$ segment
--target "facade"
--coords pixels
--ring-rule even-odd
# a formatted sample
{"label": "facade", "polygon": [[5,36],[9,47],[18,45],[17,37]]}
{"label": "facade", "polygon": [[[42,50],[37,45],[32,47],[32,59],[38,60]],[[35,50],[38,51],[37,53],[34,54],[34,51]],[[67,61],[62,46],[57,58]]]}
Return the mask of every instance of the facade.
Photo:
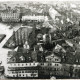
{"label": "facade", "polygon": [[32,78],[37,77],[38,77],[38,71],[36,67],[37,65],[37,63],[9,63],[7,68],[5,72],[5,76],[7,77],[11,77],[16,78],[14,77],[19,78],[29,78],[34,77]]}
{"label": "facade", "polygon": [[61,58],[53,54],[50,55],[49,54],[46,58],[46,61],[49,62],[61,62]]}
{"label": "facade", "polygon": [[32,15],[34,16],[30,16],[24,15],[26,16],[22,16],[22,20],[23,22],[26,21],[30,21],[41,22],[45,22],[43,21],[48,20],[47,16],[38,16]]}
{"label": "facade", "polygon": [[[7,56],[7,65],[5,69],[5,75],[6,77],[12,77],[12,78],[37,78],[38,77],[38,69],[37,70],[38,62],[29,62],[27,63],[27,62],[23,61],[23,57],[20,57],[17,55],[17,57],[15,57],[16,55],[15,54],[21,54],[16,52],[16,51],[9,51]],[[20,61],[20,62],[17,62],[17,60],[16,59],[18,59],[18,61],[19,61],[19,58],[21,58],[22,62]]]}
{"label": "facade", "polygon": [[1,17],[3,22],[19,22],[20,20],[20,13],[18,12],[9,11],[5,10],[6,11],[1,12]]}

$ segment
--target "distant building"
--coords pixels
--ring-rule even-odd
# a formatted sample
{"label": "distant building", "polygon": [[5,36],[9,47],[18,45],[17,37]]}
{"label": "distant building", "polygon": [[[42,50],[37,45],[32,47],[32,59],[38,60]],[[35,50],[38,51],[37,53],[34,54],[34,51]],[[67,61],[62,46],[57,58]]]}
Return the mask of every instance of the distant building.
{"label": "distant building", "polygon": [[26,21],[32,21],[41,22],[45,22],[43,21],[48,20],[47,16],[38,16],[32,15],[34,16],[24,15],[26,16],[22,16],[22,20],[23,22]]}
{"label": "distant building", "polygon": [[1,12],[1,17],[3,22],[19,22],[20,20],[20,13],[15,11],[11,11],[5,10]]}
{"label": "distant building", "polygon": [[56,18],[57,17],[62,15],[57,12],[59,11],[57,11],[53,8],[51,7],[49,10],[49,14],[52,19],[55,20]]}

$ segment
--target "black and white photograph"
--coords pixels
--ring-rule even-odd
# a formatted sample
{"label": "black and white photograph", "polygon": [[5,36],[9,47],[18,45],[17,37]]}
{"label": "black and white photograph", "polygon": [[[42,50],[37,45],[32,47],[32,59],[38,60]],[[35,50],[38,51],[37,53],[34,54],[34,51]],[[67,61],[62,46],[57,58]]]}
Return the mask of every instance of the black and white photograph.
{"label": "black and white photograph", "polygon": [[0,79],[40,79],[48,79],[52,80],[57,79],[80,79],[80,1],[78,0],[0,0]]}

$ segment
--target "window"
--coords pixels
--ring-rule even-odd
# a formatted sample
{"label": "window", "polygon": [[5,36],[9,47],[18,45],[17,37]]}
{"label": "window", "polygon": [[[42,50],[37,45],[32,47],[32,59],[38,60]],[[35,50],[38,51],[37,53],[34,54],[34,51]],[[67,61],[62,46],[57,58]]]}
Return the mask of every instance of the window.
{"label": "window", "polygon": [[56,71],[56,68],[54,68],[54,71]]}
{"label": "window", "polygon": [[32,70],[32,73],[34,73],[34,70]]}
{"label": "window", "polygon": [[11,72],[14,73],[14,71]]}
{"label": "window", "polygon": [[55,64],[55,66],[58,66],[58,64]]}
{"label": "window", "polygon": [[44,63],[41,63],[41,65],[44,65]]}
{"label": "window", "polygon": [[31,66],[31,63],[30,64]]}
{"label": "window", "polygon": [[16,75],[13,75],[13,77],[16,77]]}
{"label": "window", "polygon": [[51,66],[53,64],[49,63],[48,66]]}
{"label": "window", "polygon": [[21,73],[21,71],[18,72]]}
{"label": "window", "polygon": [[21,72],[24,73],[24,71]]}
{"label": "window", "polygon": [[24,77],[24,74],[23,75]]}
{"label": "window", "polygon": [[51,67],[51,62],[50,65]]}
{"label": "window", "polygon": [[35,63],[32,64],[35,65]]}
{"label": "window", "polygon": [[22,66],[24,65],[23,63]]}
{"label": "window", "polygon": [[20,66],[20,64],[17,65]]}
{"label": "window", "polygon": [[21,74],[18,75],[21,76]]}
{"label": "window", "polygon": [[55,61],[58,61],[58,59],[55,59]]}
{"label": "window", "polygon": [[16,64],[13,65],[16,66]]}

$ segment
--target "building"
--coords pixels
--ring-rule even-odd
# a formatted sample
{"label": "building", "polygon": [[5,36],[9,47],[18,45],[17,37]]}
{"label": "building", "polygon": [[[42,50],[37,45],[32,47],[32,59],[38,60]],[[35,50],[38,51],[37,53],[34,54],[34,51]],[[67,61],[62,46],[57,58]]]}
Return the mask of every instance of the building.
{"label": "building", "polygon": [[32,30],[32,28],[30,27],[22,27],[18,29],[19,30],[14,31],[12,35],[7,41],[4,45],[5,49],[6,47],[9,48],[14,48],[21,45],[23,46],[28,39],[29,34]]}
{"label": "building", "polygon": [[51,54],[47,56],[46,57],[46,62],[61,62],[61,58],[55,55],[54,54],[53,52],[52,54]]}
{"label": "building", "polygon": [[31,78],[38,77],[38,71],[36,66],[38,65],[34,63],[10,63],[9,62],[8,67],[6,70],[5,75],[7,77],[9,77],[16,78],[14,77],[19,78]]}
{"label": "building", "polygon": [[13,11],[9,10],[11,11],[5,10],[1,12],[1,17],[3,22],[19,22],[20,20],[20,13],[15,11]]}
{"label": "building", "polygon": [[58,52],[63,51],[61,52],[66,53],[66,51],[61,45],[57,44],[54,49],[54,50]]}
{"label": "building", "polygon": [[55,10],[55,9],[51,7],[49,10],[49,14],[53,21],[54,19],[55,21],[56,17],[58,17],[62,15],[58,13],[59,12]]}
{"label": "building", "polygon": [[34,16],[30,15],[32,16],[28,15],[24,15],[26,16],[22,16],[22,20],[23,22],[28,21],[32,22],[30,21],[40,22],[45,22],[43,21],[48,20],[47,16],[38,16],[32,15]]}
{"label": "building", "polygon": [[[17,78],[37,78],[38,76],[38,72],[37,65],[38,67],[38,62],[32,62],[28,61],[28,59],[27,60],[28,62],[27,63],[23,54],[24,54],[24,53],[20,52],[22,53],[18,53],[18,50],[17,52],[15,51],[9,51],[7,57],[7,64],[5,70],[5,75],[6,77]],[[28,57],[27,58],[31,59],[30,58],[29,55],[27,52],[26,54],[28,54],[28,55],[24,55]]]}
{"label": "building", "polygon": [[58,63],[55,63],[51,62],[53,63],[49,62],[41,62],[43,63],[39,63],[39,72],[38,70],[39,75],[41,78],[45,78],[46,76],[46,80],[48,78],[50,78],[50,76],[54,76],[57,75],[57,76],[61,74],[61,72],[59,74],[56,74],[60,71],[61,71],[62,67],[62,64]]}

